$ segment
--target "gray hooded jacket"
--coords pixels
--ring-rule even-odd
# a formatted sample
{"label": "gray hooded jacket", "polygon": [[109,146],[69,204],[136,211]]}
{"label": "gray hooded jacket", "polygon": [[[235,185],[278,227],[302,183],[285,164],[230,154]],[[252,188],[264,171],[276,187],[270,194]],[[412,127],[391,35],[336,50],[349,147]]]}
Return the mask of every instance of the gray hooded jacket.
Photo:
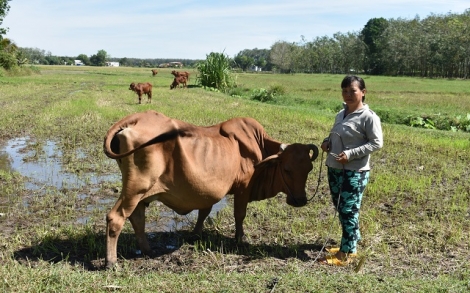
{"label": "gray hooded jacket", "polygon": [[333,168],[342,169],[343,165],[335,160],[335,156],[344,151],[348,158],[348,162],[344,166],[345,170],[366,171],[370,170],[370,154],[383,147],[383,137],[380,119],[365,103],[363,108],[351,113],[344,117],[346,109],[346,104],[344,104],[344,109],[337,114],[334,124],[329,136],[325,140],[329,141],[329,149],[328,156],[326,160],[326,165]]}

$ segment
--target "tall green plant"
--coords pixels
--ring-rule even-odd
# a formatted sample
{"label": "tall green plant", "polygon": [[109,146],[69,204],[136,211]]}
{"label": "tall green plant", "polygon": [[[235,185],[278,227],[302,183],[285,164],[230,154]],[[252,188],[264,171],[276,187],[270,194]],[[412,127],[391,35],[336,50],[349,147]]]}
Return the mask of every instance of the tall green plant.
{"label": "tall green plant", "polygon": [[212,52],[206,56],[206,60],[198,63],[196,67],[199,72],[197,78],[197,82],[200,86],[218,89],[224,93],[235,85],[235,80],[231,71],[231,66],[232,60],[226,55],[222,53],[216,53]]}

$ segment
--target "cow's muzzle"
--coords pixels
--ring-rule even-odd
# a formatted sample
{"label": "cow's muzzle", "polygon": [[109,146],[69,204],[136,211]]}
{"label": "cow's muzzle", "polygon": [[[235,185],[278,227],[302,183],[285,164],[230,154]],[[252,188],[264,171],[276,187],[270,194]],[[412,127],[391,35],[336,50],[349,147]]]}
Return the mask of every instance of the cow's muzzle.
{"label": "cow's muzzle", "polygon": [[308,201],[306,196],[300,197],[295,197],[291,195],[288,195],[286,199],[286,203],[291,206],[296,207],[302,207],[306,205]]}

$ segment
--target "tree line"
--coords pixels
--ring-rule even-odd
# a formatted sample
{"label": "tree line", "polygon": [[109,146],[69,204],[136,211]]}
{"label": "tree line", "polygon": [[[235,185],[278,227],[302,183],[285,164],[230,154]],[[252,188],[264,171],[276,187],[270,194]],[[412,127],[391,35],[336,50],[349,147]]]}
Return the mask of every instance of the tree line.
{"label": "tree line", "polygon": [[449,13],[444,15],[431,15],[423,20],[417,16],[413,19],[392,19],[376,18],[370,19],[360,32],[337,33],[330,37],[318,37],[311,41],[306,41],[304,37],[297,43],[290,43],[283,41],[276,42],[270,49],[270,62],[279,70],[283,72],[339,73],[360,72],[374,75],[411,76],[453,78],[470,78],[470,8],[460,14]]}
{"label": "tree line", "polygon": [[[317,37],[309,42],[303,35],[298,42],[277,41],[268,49],[244,49],[230,59],[233,67],[244,71],[259,67],[264,71],[272,71],[284,73],[338,73],[347,74],[353,72],[375,75],[411,76],[451,78],[470,78],[470,8],[461,13],[433,14],[423,19],[418,16],[412,19],[395,19],[373,18],[369,20],[361,31],[344,33],[338,32],[331,37],[327,36]],[[118,61],[122,66],[145,67],[157,67],[161,64],[179,60],[187,67],[197,66],[199,60],[185,60],[166,59],[112,58],[103,50],[99,50],[96,54],[89,56],[82,54],[73,57],[67,56],[56,56],[37,48],[21,48],[3,36],[8,30],[0,27],[0,66],[6,69],[27,63],[56,65],[61,64],[74,64],[74,60],[81,60],[85,65],[104,66],[106,61]],[[9,9],[8,0],[0,0],[0,26]]]}

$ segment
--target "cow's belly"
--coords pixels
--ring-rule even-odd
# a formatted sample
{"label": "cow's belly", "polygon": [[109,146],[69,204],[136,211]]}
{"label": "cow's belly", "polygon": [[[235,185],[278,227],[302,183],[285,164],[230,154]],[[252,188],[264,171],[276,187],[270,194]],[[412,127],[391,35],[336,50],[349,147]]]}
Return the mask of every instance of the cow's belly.
{"label": "cow's belly", "polygon": [[161,193],[148,198],[152,201],[156,199],[179,214],[184,215],[194,210],[210,208],[224,197],[223,195],[219,198],[207,198],[199,196],[183,196],[174,194],[166,193]]}

